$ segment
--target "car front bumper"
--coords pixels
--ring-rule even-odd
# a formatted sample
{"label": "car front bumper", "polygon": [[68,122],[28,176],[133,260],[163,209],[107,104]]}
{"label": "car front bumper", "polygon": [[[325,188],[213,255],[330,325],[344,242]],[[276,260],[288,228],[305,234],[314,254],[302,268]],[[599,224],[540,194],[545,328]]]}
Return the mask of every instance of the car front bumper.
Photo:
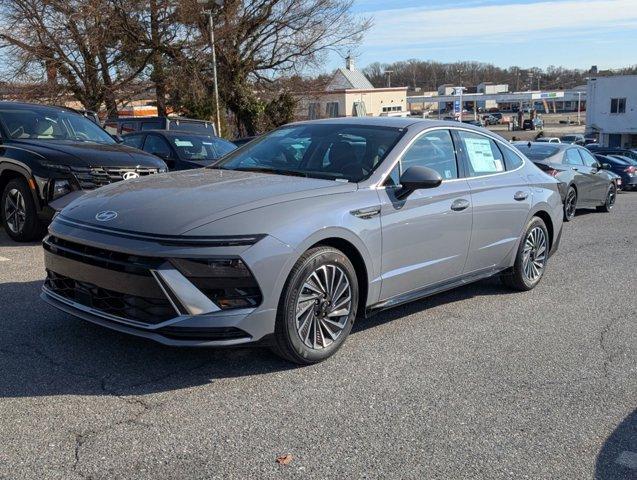
{"label": "car front bumper", "polygon": [[[85,245],[91,254],[86,258],[78,258],[49,249],[44,251],[47,279],[40,296],[48,303],[58,309],[84,320],[115,330],[153,340],[168,345],[202,347],[241,345],[261,341],[274,331],[278,302],[291,262],[295,257],[293,249],[269,235],[250,246],[196,247],[169,246],[156,243],[125,239],[117,236],[66,225],[56,219],[50,227],[50,234],[78,245]],[[97,249],[104,249],[113,258],[141,258],[149,256],[162,259],[181,258],[240,258],[250,270],[261,291],[261,302],[253,308],[221,309],[176,270],[168,268],[160,278],[152,271],[146,275],[133,275],[127,267],[116,271],[96,263],[92,257]],[[144,315],[130,315],[135,309],[144,310]],[[63,288],[57,283],[60,279],[68,287]]]}

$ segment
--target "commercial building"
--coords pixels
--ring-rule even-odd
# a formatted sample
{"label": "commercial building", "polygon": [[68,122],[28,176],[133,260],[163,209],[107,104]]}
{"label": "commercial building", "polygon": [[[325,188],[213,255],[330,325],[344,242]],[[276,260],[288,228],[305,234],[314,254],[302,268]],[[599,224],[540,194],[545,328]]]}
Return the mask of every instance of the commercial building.
{"label": "commercial building", "polygon": [[407,87],[375,88],[360,70],[356,69],[352,58],[348,57],[344,68],[338,68],[324,89],[316,92],[305,92],[297,94],[298,102],[296,115],[298,119],[309,119],[358,116],[401,116],[407,114]]}
{"label": "commercial building", "polygon": [[599,135],[599,143],[605,146],[614,147],[620,147],[637,148],[637,75],[627,75],[624,76],[594,77],[589,79],[587,87],[587,133],[594,133]]}

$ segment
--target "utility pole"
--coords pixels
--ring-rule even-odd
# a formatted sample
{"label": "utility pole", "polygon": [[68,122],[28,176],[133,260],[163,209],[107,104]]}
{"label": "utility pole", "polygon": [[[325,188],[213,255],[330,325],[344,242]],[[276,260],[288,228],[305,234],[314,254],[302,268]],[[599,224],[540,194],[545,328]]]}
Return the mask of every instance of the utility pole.
{"label": "utility pole", "polygon": [[[198,3],[204,7],[204,14],[208,16],[209,38],[209,43],[212,51],[213,69],[214,90],[215,100],[216,122],[216,127],[217,135],[221,137],[220,109],[218,87],[216,52],[215,43],[213,13],[212,8],[206,10],[204,6],[208,4],[208,0],[197,0]],[[223,0],[215,0],[214,3],[219,7],[223,7]]]}
{"label": "utility pole", "polygon": [[578,113],[577,117],[578,125],[581,125],[581,91],[578,91],[578,109],[577,113]]}

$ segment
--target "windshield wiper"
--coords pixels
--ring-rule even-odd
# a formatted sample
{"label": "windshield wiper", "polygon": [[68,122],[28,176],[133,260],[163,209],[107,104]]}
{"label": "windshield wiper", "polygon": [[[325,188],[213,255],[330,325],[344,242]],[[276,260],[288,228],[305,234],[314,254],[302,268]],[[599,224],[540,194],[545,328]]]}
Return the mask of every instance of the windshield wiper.
{"label": "windshield wiper", "polygon": [[240,171],[244,171],[260,173],[264,173],[282,175],[296,176],[303,177],[307,178],[309,176],[307,173],[298,171],[290,170],[279,169],[264,167],[252,166],[254,167],[243,167],[233,168],[230,170]]}

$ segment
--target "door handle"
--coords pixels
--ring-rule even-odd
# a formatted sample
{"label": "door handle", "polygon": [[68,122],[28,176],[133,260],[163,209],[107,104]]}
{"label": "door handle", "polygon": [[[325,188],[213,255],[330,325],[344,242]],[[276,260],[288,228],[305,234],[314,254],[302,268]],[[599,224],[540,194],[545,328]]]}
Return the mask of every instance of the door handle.
{"label": "door handle", "polygon": [[468,200],[464,199],[456,199],[451,205],[451,210],[456,211],[460,211],[464,210],[470,206],[470,202]]}
{"label": "door handle", "polygon": [[575,167],[572,167],[572,170],[577,171],[579,171],[579,169]]}
{"label": "door handle", "polygon": [[517,201],[522,201],[527,199],[528,197],[528,193],[523,191],[519,191],[514,194],[514,199]]}

